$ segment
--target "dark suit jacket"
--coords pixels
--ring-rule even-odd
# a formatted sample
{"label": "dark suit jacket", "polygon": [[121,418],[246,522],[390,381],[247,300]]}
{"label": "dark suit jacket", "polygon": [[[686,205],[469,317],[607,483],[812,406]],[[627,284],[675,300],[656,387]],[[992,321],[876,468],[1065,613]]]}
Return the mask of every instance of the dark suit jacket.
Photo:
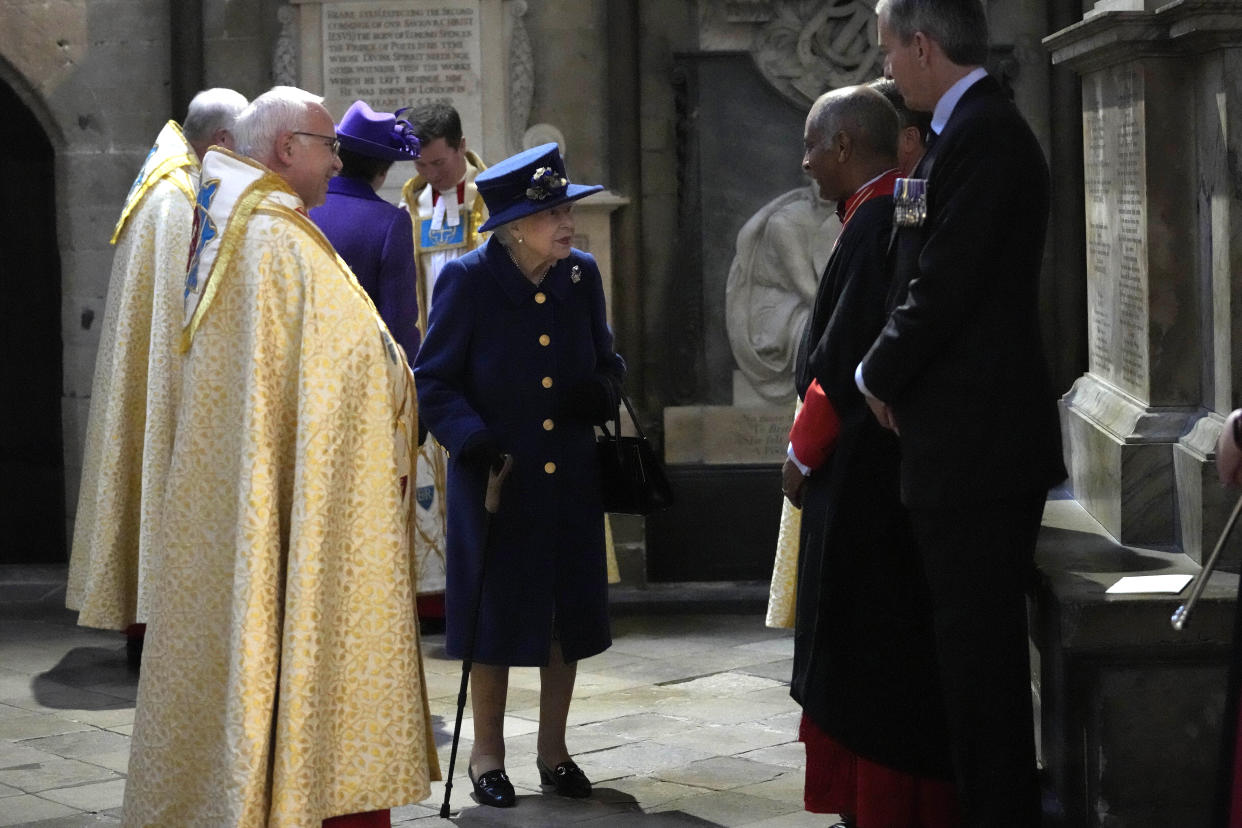
{"label": "dark suit jacket", "polygon": [[867,390],[891,406],[901,432],[903,501],[912,508],[970,504],[1044,491],[1064,478],[1056,404],[1043,354],[1038,319],[1038,286],[1049,207],[1049,173],[1040,148],[1028,125],[994,79],[987,76],[968,89],[913,177],[927,176],[928,213],[922,227],[898,228],[892,252],[897,306],[861,365]]}

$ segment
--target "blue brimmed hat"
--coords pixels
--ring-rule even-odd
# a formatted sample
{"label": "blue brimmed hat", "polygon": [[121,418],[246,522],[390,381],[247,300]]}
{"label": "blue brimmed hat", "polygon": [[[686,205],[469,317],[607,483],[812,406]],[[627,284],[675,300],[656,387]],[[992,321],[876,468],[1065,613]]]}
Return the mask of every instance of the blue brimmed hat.
{"label": "blue brimmed hat", "polygon": [[398,117],[404,110],[400,110],[396,113],[378,113],[360,99],[352,104],[336,128],[336,133],[342,147],[363,156],[391,161],[416,160],[420,153],[420,144],[408,122]]}
{"label": "blue brimmed hat", "polygon": [[480,232],[489,230],[522,217],[573,201],[602,190],[602,185],[577,185],[569,183],[557,143],[546,143],[514,155],[479,173],[475,179],[476,186],[488,209],[489,218],[480,228]]}

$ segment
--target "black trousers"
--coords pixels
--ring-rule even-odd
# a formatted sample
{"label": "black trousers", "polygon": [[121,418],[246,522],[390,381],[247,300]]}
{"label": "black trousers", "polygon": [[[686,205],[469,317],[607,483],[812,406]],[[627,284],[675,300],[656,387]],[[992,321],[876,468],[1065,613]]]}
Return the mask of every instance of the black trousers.
{"label": "black trousers", "polygon": [[911,515],[932,596],[936,648],[948,720],[952,759],[963,810],[964,828],[1038,828],[1041,819],[1040,794],[1035,755],[1026,597],[1034,578],[1033,554],[1047,493],[1041,492],[960,509],[911,509]]}

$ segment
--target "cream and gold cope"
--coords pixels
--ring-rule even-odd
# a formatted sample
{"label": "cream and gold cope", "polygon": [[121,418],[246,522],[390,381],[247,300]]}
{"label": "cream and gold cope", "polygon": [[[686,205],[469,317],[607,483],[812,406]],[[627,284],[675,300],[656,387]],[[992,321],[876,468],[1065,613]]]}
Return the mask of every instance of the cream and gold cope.
{"label": "cream and gold cope", "polygon": [[162,539],[139,691],[124,809],[126,826],[315,826],[331,816],[395,807],[425,799],[439,775],[424,684],[414,600],[416,577],[411,547],[417,416],[413,381],[404,359],[367,296],[281,180],[250,160],[214,148],[204,159],[202,185],[247,178],[231,203],[207,205],[220,248],[188,301],[183,391],[169,473]]}

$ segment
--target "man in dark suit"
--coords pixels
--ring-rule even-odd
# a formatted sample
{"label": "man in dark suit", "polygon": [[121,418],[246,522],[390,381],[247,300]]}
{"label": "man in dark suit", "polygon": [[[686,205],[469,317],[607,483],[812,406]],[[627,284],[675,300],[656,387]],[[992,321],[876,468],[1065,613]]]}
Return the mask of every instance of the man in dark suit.
{"label": "man in dark suit", "polygon": [[1049,173],[1036,138],[998,83],[982,67],[987,55],[987,20],[980,0],[880,0],[877,11],[885,67],[912,109],[933,111],[931,146],[910,180],[897,186],[892,316],[856,371],[856,380],[878,420],[901,435],[903,501],[908,505],[932,594],[937,651],[949,722],[955,772],[967,827],[1023,828],[1040,824],[1039,787],[1036,773],[1025,595],[1033,573],[1033,552],[1048,488],[1064,478],[1057,413],[1040,342],[1038,288],[1049,201]]}

